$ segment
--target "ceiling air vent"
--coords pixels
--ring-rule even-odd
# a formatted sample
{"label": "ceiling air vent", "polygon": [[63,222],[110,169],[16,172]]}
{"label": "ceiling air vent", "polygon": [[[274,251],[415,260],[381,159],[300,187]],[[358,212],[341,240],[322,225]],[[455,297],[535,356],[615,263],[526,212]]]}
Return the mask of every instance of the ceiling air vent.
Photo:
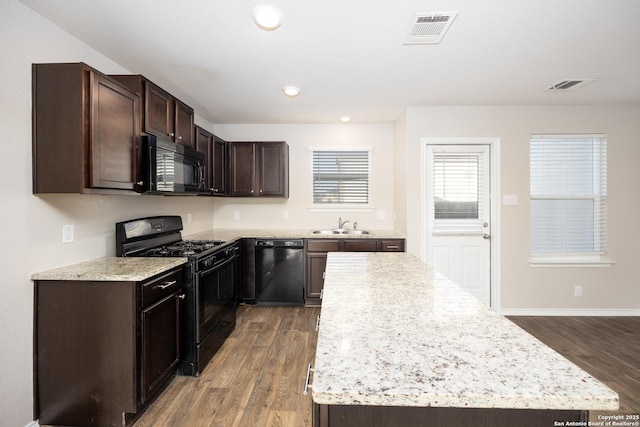
{"label": "ceiling air vent", "polygon": [[552,85],[545,90],[547,91],[568,91],[575,90],[597,80],[598,79],[567,79],[562,81],[561,81]]}
{"label": "ceiling air vent", "polygon": [[409,35],[403,44],[438,44],[441,40],[456,16],[458,12],[430,12],[426,13],[417,13],[413,15],[410,26]]}

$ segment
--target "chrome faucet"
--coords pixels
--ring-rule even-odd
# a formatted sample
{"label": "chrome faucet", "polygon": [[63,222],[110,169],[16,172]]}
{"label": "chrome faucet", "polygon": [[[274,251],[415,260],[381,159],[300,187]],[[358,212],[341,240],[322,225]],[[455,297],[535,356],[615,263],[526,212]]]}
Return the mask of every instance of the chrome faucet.
{"label": "chrome faucet", "polygon": [[345,225],[350,222],[348,220],[342,221],[341,217],[339,217],[339,222],[338,229],[343,229],[344,225]]}

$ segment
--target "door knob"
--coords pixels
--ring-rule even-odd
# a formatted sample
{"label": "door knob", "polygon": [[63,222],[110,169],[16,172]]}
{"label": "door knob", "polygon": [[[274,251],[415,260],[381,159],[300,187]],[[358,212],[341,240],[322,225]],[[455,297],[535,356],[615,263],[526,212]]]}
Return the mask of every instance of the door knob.
{"label": "door knob", "polygon": [[483,239],[487,240],[491,239],[491,236],[489,234],[485,233],[482,235]]}

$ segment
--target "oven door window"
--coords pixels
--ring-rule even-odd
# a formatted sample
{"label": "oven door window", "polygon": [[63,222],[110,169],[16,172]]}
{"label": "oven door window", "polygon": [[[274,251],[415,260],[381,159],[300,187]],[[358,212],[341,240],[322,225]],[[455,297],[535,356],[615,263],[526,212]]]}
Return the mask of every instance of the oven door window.
{"label": "oven door window", "polygon": [[204,338],[215,326],[226,313],[229,307],[235,306],[235,257],[210,270],[200,273],[198,282],[199,292],[199,323],[200,339]]}

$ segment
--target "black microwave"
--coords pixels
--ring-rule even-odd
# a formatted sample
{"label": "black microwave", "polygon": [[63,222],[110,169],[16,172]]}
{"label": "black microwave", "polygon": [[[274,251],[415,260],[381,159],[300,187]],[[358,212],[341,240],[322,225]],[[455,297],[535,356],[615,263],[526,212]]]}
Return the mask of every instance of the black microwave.
{"label": "black microwave", "polygon": [[155,135],[141,135],[141,180],[138,192],[146,193],[171,194],[183,194],[206,193],[205,179],[204,154],[188,146],[157,138]]}

